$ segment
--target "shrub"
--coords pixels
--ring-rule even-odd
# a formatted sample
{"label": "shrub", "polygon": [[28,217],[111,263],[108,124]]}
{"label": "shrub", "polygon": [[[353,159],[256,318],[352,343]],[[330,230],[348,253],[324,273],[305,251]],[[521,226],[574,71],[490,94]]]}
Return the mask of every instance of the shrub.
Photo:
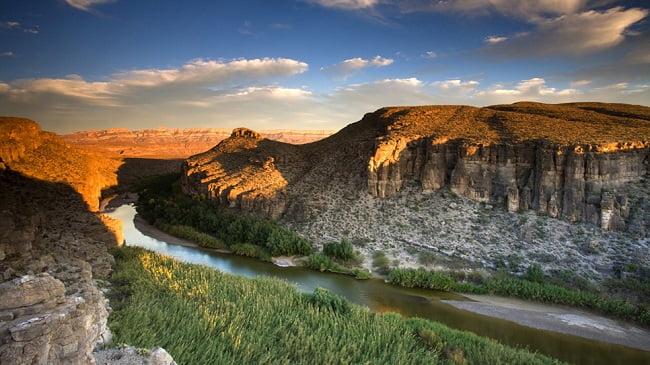
{"label": "shrub", "polygon": [[352,259],[355,256],[353,248],[351,244],[348,239],[344,238],[339,242],[333,242],[324,244],[323,249],[324,254],[330,257],[339,259],[345,261]]}
{"label": "shrub", "polygon": [[330,270],[334,269],[335,265],[330,258],[324,255],[320,254],[312,254],[307,258],[306,266],[311,269],[321,271]]}
{"label": "shrub", "polygon": [[351,308],[350,303],[345,299],[339,296],[334,294],[327,290],[319,287],[315,289],[313,293],[307,297],[307,302],[312,305],[322,309],[329,310],[338,313],[342,314],[346,314],[350,312]]}
{"label": "shrub", "polygon": [[539,283],[543,283],[545,279],[544,273],[541,267],[538,263],[534,263],[527,268],[523,278],[531,282]]}

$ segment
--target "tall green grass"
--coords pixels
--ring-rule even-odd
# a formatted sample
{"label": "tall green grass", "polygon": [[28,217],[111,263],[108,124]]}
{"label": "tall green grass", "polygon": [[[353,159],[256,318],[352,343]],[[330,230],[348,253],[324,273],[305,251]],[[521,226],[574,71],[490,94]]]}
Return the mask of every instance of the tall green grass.
{"label": "tall green grass", "polygon": [[478,294],[491,294],[516,297],[529,300],[587,308],[603,313],[639,323],[648,326],[650,325],[650,307],[642,304],[634,304],[624,300],[605,296],[591,292],[559,286],[554,284],[544,283],[542,278],[532,270],[533,274],[527,275],[528,280],[514,277],[491,278],[478,282],[468,282],[454,279],[447,273],[443,272],[427,271],[423,269],[403,269],[399,268],[390,270],[387,281],[395,285],[407,287],[416,287],[455,292]]}
{"label": "tall green grass", "polygon": [[455,363],[488,364],[553,364],[557,361],[541,355],[504,346],[494,341],[421,319],[406,319],[396,314],[377,314],[319,288],[312,294],[299,293],[295,287],[282,281],[266,278],[251,279],[223,273],[205,266],[183,263],[134,246],[115,250],[116,263],[111,278],[113,286],[110,296],[114,310],[108,320],[116,343],[126,343],[147,348],[159,345],[167,349],[179,364],[436,364]]}

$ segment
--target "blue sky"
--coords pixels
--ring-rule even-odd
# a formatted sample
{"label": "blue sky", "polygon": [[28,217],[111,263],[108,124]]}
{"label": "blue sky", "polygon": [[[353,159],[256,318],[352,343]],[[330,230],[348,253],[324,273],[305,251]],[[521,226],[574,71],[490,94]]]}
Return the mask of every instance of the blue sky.
{"label": "blue sky", "polygon": [[527,100],[546,102],[597,101],[650,105],[650,9],[645,1],[575,0],[239,0],[235,1],[99,0],[3,0],[0,4],[0,114],[33,118],[46,129],[60,133],[89,129],[124,128],[247,127],[257,129],[337,129],[384,105],[465,104],[480,106]]}

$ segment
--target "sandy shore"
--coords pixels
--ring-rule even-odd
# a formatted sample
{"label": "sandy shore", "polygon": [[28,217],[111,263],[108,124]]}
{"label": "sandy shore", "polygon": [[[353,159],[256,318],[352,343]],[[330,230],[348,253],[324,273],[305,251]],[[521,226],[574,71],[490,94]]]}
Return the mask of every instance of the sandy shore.
{"label": "sandy shore", "polygon": [[526,326],[539,329],[553,331],[625,346],[643,350],[650,351],[650,330],[639,327],[625,322],[607,318],[579,309],[563,306],[557,306],[531,302],[517,299],[485,295],[463,295],[475,301],[465,301],[445,300],[445,302],[461,309],[489,316],[508,320]]}

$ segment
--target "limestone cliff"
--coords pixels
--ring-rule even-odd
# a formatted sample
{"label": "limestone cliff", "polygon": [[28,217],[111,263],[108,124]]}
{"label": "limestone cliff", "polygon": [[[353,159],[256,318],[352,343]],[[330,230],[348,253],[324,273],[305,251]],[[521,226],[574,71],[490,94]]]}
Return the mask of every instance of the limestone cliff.
{"label": "limestone cliff", "polygon": [[54,134],[41,131],[39,126],[31,120],[2,117],[0,121],[0,249],[0,364],[93,364],[92,352],[98,341],[105,340],[107,312],[105,298],[95,283],[109,274],[113,260],[107,249],[122,242],[121,223],[88,210],[97,208],[102,188],[115,183],[116,161],[70,148]]}
{"label": "limestone cliff", "polygon": [[582,103],[551,105],[536,103],[517,103],[480,108],[465,106],[435,106],[382,108],[327,139],[314,143],[296,146],[266,140],[256,133],[235,131],[232,136],[209,151],[189,158],[184,165],[182,183],[184,192],[194,195],[204,194],[208,198],[217,199],[228,206],[277,218],[309,219],[313,207],[319,204],[309,193],[321,189],[342,191],[353,196],[360,190],[379,198],[390,197],[408,184],[416,183],[424,190],[448,189],[457,194],[474,200],[502,205],[511,211],[533,210],[539,213],[572,221],[584,221],[610,229],[625,229],[630,209],[626,196],[617,192],[618,188],[648,176],[650,155],[650,108],[620,104]]}
{"label": "limestone cliff", "polygon": [[116,159],[108,158],[99,153],[72,148],[61,140],[56,134],[44,131],[33,121],[21,118],[5,117],[0,117],[0,159],[14,170],[22,173],[27,176],[46,181],[63,183],[71,186],[84,198],[90,209],[94,211],[98,209],[102,189],[117,184],[116,172],[121,162]]}
{"label": "limestone cliff", "polygon": [[106,330],[107,311],[104,296],[94,283],[95,279],[105,278],[110,271],[113,259],[107,252],[107,247],[116,245],[115,234],[104,227],[99,217],[87,210],[86,204],[78,193],[66,185],[34,180],[10,169],[0,170],[0,298],[0,364],[92,364],[91,352]]}

